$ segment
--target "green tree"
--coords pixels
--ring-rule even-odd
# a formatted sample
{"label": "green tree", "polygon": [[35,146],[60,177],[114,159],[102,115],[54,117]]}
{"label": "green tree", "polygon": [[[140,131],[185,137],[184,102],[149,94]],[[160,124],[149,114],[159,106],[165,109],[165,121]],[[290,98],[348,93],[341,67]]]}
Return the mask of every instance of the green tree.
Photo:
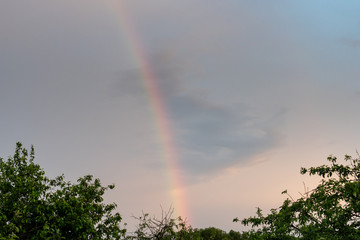
{"label": "green tree", "polygon": [[[191,232],[193,232],[193,236],[198,237],[193,239],[204,240],[242,240],[249,239],[245,237],[239,232],[238,232],[231,230],[228,233],[220,229],[213,227],[207,227],[209,228],[199,229],[195,229]],[[194,238],[189,238],[192,239]]]}
{"label": "green tree", "polygon": [[162,214],[161,218],[151,217],[148,213],[143,213],[141,217],[133,217],[139,221],[139,223],[136,230],[132,236],[128,236],[128,239],[145,240],[200,240],[200,234],[195,232],[188,223],[180,217],[176,218],[172,217],[174,210],[171,206],[167,212],[162,209]]}
{"label": "green tree", "polygon": [[230,240],[238,240],[245,239],[244,237],[243,239],[241,233],[237,232],[233,230],[230,230],[228,234]]}
{"label": "green tree", "polygon": [[229,239],[226,232],[220,229],[213,227],[207,227],[209,228],[201,229],[200,232],[201,232],[201,236],[203,239],[214,240],[227,240]]}
{"label": "green tree", "polygon": [[103,196],[106,190],[115,188],[113,184],[106,187],[102,186],[99,179],[94,179],[90,174],[78,179],[77,184],[73,184],[65,181],[63,175],[51,180],[45,176],[45,172],[38,165],[34,163],[34,150],[32,146],[30,154],[19,142],[16,146],[15,154],[6,161],[0,158],[0,239],[86,239],[120,239],[125,235],[125,230],[120,228],[121,217],[119,213],[113,213],[117,204],[103,204]]}
{"label": "green tree", "polygon": [[[294,200],[289,196],[278,209],[271,209],[271,213],[265,216],[262,214],[261,209],[257,210],[256,216],[241,220],[241,224],[253,226],[253,230],[246,233],[249,239],[354,239],[360,239],[360,162],[359,158],[352,158],[349,156],[345,156],[345,164],[339,164],[336,157],[328,156],[329,165],[308,168],[301,168],[300,174],[319,175],[322,179],[320,183],[314,190],[306,191],[301,198]],[[236,217],[233,221],[240,221]],[[287,190],[282,193],[287,195]]]}

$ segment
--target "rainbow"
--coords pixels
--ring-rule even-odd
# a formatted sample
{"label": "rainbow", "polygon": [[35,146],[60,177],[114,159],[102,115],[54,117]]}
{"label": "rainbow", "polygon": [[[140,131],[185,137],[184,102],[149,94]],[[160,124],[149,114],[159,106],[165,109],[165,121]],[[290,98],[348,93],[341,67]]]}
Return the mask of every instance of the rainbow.
{"label": "rainbow", "polygon": [[153,113],[155,126],[159,135],[164,159],[166,163],[170,180],[169,183],[173,207],[176,215],[175,217],[180,216],[185,220],[189,221],[190,216],[187,210],[187,205],[184,190],[184,186],[179,172],[180,170],[178,153],[175,142],[170,119],[167,111],[167,107],[160,89],[158,85],[156,77],[152,69],[151,63],[148,60],[146,52],[135,28],[134,28],[130,18],[127,13],[125,4],[121,1],[117,1],[111,7],[115,7],[116,14],[121,22],[122,30],[127,39],[128,46],[138,67],[141,69],[141,75],[144,87],[149,100],[149,103]]}

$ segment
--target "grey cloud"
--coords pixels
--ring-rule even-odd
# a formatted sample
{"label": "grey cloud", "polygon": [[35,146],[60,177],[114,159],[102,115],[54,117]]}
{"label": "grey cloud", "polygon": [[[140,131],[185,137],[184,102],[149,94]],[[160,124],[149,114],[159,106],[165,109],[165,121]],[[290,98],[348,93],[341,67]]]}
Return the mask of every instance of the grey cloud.
{"label": "grey cloud", "polygon": [[128,69],[120,72],[119,76],[118,76],[116,81],[112,82],[109,87],[110,87],[111,95],[115,96],[126,95],[133,95],[140,96],[143,94],[144,90],[143,91],[143,86],[141,86],[141,80],[142,76],[141,75],[140,69]]}
{"label": "grey cloud", "polygon": [[260,120],[263,116],[251,116],[251,111],[247,107],[239,106],[236,108],[217,106],[194,96],[182,96],[170,100],[170,108],[175,126],[177,139],[180,149],[181,164],[190,175],[203,175],[206,173],[214,173],[225,168],[241,163],[249,162],[252,156],[261,152],[277,144],[278,138],[276,127],[273,123],[271,117],[265,115],[265,120]]}
{"label": "grey cloud", "polygon": [[[161,54],[153,54],[149,57],[150,61],[151,69],[153,75],[156,76],[156,80],[161,87],[161,91],[162,95],[167,96],[173,96],[177,94],[181,90],[180,78],[183,71],[180,67],[175,65],[176,64],[171,63],[170,57],[166,51],[161,51]],[[109,86],[113,95],[117,96],[130,95],[139,97],[144,95],[145,88],[142,74],[142,70],[138,68],[132,68],[130,69],[124,69],[119,72],[116,80],[112,82]]]}
{"label": "grey cloud", "polygon": [[[277,125],[273,123],[275,116],[268,113],[257,113],[249,106],[239,104],[229,105],[216,104],[206,97],[206,93],[188,86],[184,72],[175,58],[159,54],[148,57],[164,99],[172,124],[176,143],[179,151],[179,165],[183,167],[182,174],[193,180],[209,174],[215,174],[229,167],[243,163],[248,163],[254,155],[262,152],[278,143]],[[139,70],[133,69],[122,71],[116,83],[118,94],[133,94],[140,97],[145,92],[141,85],[142,77]],[[278,118],[282,117],[281,113]]]}
{"label": "grey cloud", "polygon": [[352,48],[359,48],[360,46],[360,39],[342,38],[344,39],[341,39],[341,42],[345,45]]}

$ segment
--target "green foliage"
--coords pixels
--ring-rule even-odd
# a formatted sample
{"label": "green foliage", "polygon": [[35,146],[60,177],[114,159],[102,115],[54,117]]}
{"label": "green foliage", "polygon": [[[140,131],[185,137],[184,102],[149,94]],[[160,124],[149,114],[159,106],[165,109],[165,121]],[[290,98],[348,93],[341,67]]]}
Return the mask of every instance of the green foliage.
{"label": "green foliage", "polygon": [[125,235],[125,230],[120,229],[119,225],[122,219],[119,213],[112,213],[117,204],[103,204],[103,196],[106,190],[114,188],[114,186],[110,185],[106,187],[102,186],[99,179],[95,179],[90,175],[79,178],[77,184],[73,184],[64,180],[64,176],[59,176],[54,179],[50,179],[45,176],[45,172],[38,165],[34,163],[34,150],[32,146],[30,156],[27,150],[23,148],[21,143],[17,143],[16,147],[15,154],[6,161],[0,158],[0,239],[90,239],[120,239]]}
{"label": "green foliage", "polygon": [[136,230],[132,236],[128,236],[128,239],[147,240],[188,240],[192,239],[196,240],[194,233],[191,227],[180,217],[176,218],[172,218],[173,210],[175,209],[171,208],[167,211],[162,210],[162,215],[160,219],[151,216],[145,212],[141,217],[133,217],[139,221],[139,223]]}
{"label": "green foliage", "polygon": [[140,217],[134,217],[140,222],[133,236],[129,236],[128,239],[145,240],[239,240],[248,239],[243,237],[240,233],[232,230],[228,233],[224,231],[217,228],[211,227],[203,229],[194,229],[188,224],[180,217],[176,218],[172,218],[173,210],[171,207],[167,212],[162,211],[162,215],[160,219],[155,218],[157,217],[152,217],[148,214],[144,214]]}
{"label": "green foliage", "polygon": [[201,235],[202,239],[216,240],[229,239],[226,232],[217,228],[213,227],[208,227],[210,228],[207,228],[200,230]]}
{"label": "green foliage", "polygon": [[[252,226],[254,229],[246,233],[249,239],[353,239],[360,239],[360,162],[359,158],[354,159],[349,156],[345,156],[345,162],[348,164],[337,164],[337,157],[329,156],[328,160],[330,164],[317,167],[305,168],[301,168],[300,174],[318,175],[323,178],[321,182],[314,190],[306,191],[301,198],[294,200],[291,197],[285,200],[279,208],[271,210],[271,213],[265,216],[262,214],[261,209],[257,210],[256,216],[244,219],[240,223]],[[287,195],[287,190],[282,193]],[[240,221],[237,218],[233,221]]]}
{"label": "green foliage", "polygon": [[207,227],[209,228],[199,229],[195,229],[194,228],[193,233],[196,238],[190,238],[188,239],[207,240],[244,240],[248,239],[247,236],[235,231],[231,230],[228,233],[220,229],[213,227]]}

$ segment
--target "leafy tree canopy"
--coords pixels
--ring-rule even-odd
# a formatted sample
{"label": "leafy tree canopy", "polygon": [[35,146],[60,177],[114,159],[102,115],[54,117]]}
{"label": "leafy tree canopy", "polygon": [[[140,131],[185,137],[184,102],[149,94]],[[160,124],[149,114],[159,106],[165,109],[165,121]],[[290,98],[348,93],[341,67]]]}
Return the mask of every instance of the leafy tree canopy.
{"label": "leafy tree canopy", "polygon": [[113,213],[117,204],[103,204],[103,196],[106,190],[115,188],[113,184],[106,187],[102,186],[99,179],[95,179],[90,175],[79,178],[76,184],[64,181],[64,175],[51,179],[45,176],[45,172],[38,165],[34,163],[34,150],[32,146],[30,153],[23,147],[21,143],[17,143],[16,146],[15,154],[6,161],[0,158],[0,239],[104,239],[121,239],[125,233],[125,229],[120,229],[119,225],[122,219],[119,213]]}
{"label": "leafy tree canopy", "polygon": [[[253,229],[246,233],[250,239],[360,239],[360,162],[359,158],[354,159],[349,156],[345,156],[345,164],[339,164],[336,157],[331,156],[327,158],[329,164],[316,167],[305,168],[301,168],[300,174],[318,175],[323,179],[316,188],[310,191],[306,191],[301,198],[294,200],[289,196],[278,209],[271,209],[271,213],[265,216],[262,213],[261,209],[258,208],[256,216],[243,219],[241,223],[245,225],[250,225]],[[287,190],[282,193],[287,195]],[[240,221],[237,218],[233,221]]]}

